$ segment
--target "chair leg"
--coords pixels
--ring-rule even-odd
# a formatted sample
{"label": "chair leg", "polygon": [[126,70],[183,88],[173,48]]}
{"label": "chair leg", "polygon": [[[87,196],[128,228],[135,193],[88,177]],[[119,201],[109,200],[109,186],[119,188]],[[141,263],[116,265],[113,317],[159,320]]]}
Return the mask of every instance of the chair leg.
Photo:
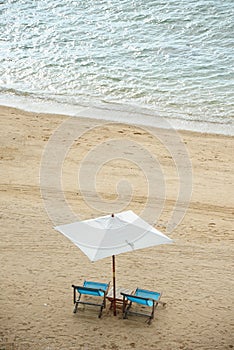
{"label": "chair leg", "polygon": [[106,308],[106,294],[104,294],[103,302],[101,307],[100,310],[98,317],[101,318],[103,309]]}
{"label": "chair leg", "polygon": [[158,303],[156,302],[155,304],[155,301],[153,301],[153,305],[151,317],[153,319],[154,318],[155,308],[157,307]]}
{"label": "chair leg", "polygon": [[152,321],[151,315],[146,321],[147,324],[150,325],[151,325]]}
{"label": "chair leg", "polygon": [[100,309],[100,311],[98,317],[99,318],[101,318],[103,309],[104,307],[104,305],[102,305]]}
{"label": "chair leg", "polygon": [[128,306],[127,306],[123,315],[123,319],[127,319],[127,315],[132,305],[132,302],[130,302]]}
{"label": "chair leg", "polygon": [[81,294],[80,294],[77,300],[76,302],[75,300],[75,306],[73,312],[74,313],[76,313],[78,308],[79,301],[81,297]]}
{"label": "chair leg", "polygon": [[122,311],[122,315],[124,315],[127,304],[126,299],[124,294],[123,298]]}
{"label": "chair leg", "polygon": [[76,313],[78,308],[78,302],[76,302],[75,305],[73,312],[74,313]]}
{"label": "chair leg", "polygon": [[154,318],[155,310],[158,304],[158,302],[153,301],[152,311],[150,316],[148,320],[147,321],[148,325],[149,323],[149,326]]}

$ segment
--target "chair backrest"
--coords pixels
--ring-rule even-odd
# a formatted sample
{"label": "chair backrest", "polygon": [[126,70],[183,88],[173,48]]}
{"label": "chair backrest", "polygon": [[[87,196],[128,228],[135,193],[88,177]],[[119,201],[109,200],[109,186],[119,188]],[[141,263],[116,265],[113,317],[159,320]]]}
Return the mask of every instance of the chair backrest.
{"label": "chair backrest", "polygon": [[76,288],[77,290],[80,294],[84,294],[94,296],[99,296],[103,297],[104,295],[104,291],[103,291],[99,289],[90,288],[81,286],[77,286]]}
{"label": "chair backrest", "polygon": [[104,297],[104,296],[108,290],[109,286],[109,284],[90,281],[84,281],[83,286],[73,286],[80,294],[84,294],[94,296],[99,296]]}
{"label": "chair backrest", "polygon": [[147,290],[143,289],[141,289],[137,288],[135,294],[135,296],[138,296],[144,298],[149,298],[154,300],[157,301],[160,299],[161,295],[161,293]]}
{"label": "chair backrest", "polygon": [[139,297],[132,295],[127,295],[127,299],[130,301],[135,302],[142,305],[147,306],[148,306],[152,307],[153,305],[153,301],[149,299],[141,297]]}
{"label": "chair backrest", "polygon": [[101,290],[106,292],[108,290],[109,284],[96,282],[91,281],[87,281],[85,280],[83,284],[83,287],[91,288],[96,289],[101,289]]}

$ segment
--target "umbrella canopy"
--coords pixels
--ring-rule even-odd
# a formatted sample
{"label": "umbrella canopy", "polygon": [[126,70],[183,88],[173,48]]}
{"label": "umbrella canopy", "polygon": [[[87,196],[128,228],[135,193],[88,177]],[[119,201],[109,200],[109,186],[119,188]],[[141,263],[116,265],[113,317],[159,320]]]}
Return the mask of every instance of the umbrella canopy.
{"label": "umbrella canopy", "polygon": [[[151,226],[132,211],[125,211],[120,213],[105,216],[94,219],[87,220],[59,226],[56,226],[55,229],[60,232],[68,238],[87,255],[91,261],[95,261],[112,256],[113,258],[113,278],[114,300],[115,298],[115,263],[114,256],[122,253],[157,245],[172,243],[171,239]],[[114,314],[116,314],[115,305],[114,303]]]}

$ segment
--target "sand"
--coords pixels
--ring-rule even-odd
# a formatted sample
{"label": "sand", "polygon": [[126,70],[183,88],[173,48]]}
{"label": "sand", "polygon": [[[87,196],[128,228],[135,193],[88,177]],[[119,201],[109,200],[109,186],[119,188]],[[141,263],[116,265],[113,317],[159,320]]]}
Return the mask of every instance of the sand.
{"label": "sand", "polygon": [[[154,130],[87,119],[31,113],[1,106],[0,110],[1,138],[1,240],[0,349],[165,349],[229,349],[234,346],[233,335],[233,194],[233,137],[180,131],[177,137],[188,152],[180,178],[177,173],[178,166],[166,147],[172,139],[168,131],[160,131],[164,138],[164,143],[157,141]],[[116,256],[118,285],[127,288],[141,287],[163,292],[162,300],[167,303],[166,309],[159,305],[153,322],[149,327],[143,317],[129,316],[129,320],[123,320],[120,310],[115,318],[109,309],[104,310],[102,319],[98,319],[97,308],[87,308],[73,315],[72,284],[80,284],[86,279],[107,282],[111,280],[111,258],[104,259],[92,264],[85,255],[64,237],[53,229],[54,223],[62,223],[76,215],[81,219],[95,217],[109,212],[130,209],[140,215],[147,206],[149,218],[155,214],[155,227],[165,233],[169,233],[167,224],[178,194],[179,184],[184,191],[185,199],[189,196],[190,169],[188,159],[191,163],[193,173],[191,199],[185,212],[186,202],[176,206],[177,216],[173,222],[175,226],[169,236],[174,239],[174,244],[154,247]],[[66,204],[56,195],[58,167],[60,171]],[[44,169],[47,152],[52,152],[51,165]],[[48,177],[48,182],[44,192],[40,190],[42,178]],[[116,186],[121,177],[132,185],[132,195],[125,181]],[[57,144],[62,123],[66,132]],[[148,158],[148,153],[158,161],[153,167]],[[151,192],[158,187],[159,199]],[[83,174],[78,183],[78,172],[81,168]],[[187,183],[183,178],[187,173],[189,177]],[[63,156],[63,162],[59,163],[59,156]],[[148,194],[147,186],[153,184]],[[104,143],[103,150],[97,147]],[[147,150],[146,159],[142,150]],[[65,146],[67,153],[62,155]],[[66,134],[68,125],[71,130]]]}

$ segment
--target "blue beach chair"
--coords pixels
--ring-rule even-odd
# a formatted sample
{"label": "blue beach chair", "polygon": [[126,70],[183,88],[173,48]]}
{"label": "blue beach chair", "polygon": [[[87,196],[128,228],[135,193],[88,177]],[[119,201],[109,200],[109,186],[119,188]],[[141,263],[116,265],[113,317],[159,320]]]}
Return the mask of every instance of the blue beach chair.
{"label": "blue beach chair", "polygon": [[[133,314],[143,316],[147,316],[148,318],[147,322],[150,324],[154,317],[155,310],[158,304],[161,303],[164,307],[166,303],[160,301],[160,300],[162,293],[137,288],[134,294],[130,295],[130,294],[121,293],[123,296],[123,318],[127,318],[128,314]],[[141,312],[131,311],[132,303],[136,303],[146,307],[150,307],[151,309],[151,313],[149,314],[143,313]]]}
{"label": "blue beach chair", "polygon": [[[98,314],[99,319],[102,315],[102,311],[106,306],[106,296],[108,292],[109,286],[109,284],[89,281],[84,281],[83,286],[78,286],[72,285],[73,289],[73,301],[75,305],[73,312],[76,313],[78,308],[78,305],[81,304],[91,305],[100,307],[99,316]],[[81,297],[82,295],[86,295],[94,297],[99,297],[100,302],[99,303],[95,303],[90,301],[81,301]],[[78,291],[78,297],[76,294]]]}

